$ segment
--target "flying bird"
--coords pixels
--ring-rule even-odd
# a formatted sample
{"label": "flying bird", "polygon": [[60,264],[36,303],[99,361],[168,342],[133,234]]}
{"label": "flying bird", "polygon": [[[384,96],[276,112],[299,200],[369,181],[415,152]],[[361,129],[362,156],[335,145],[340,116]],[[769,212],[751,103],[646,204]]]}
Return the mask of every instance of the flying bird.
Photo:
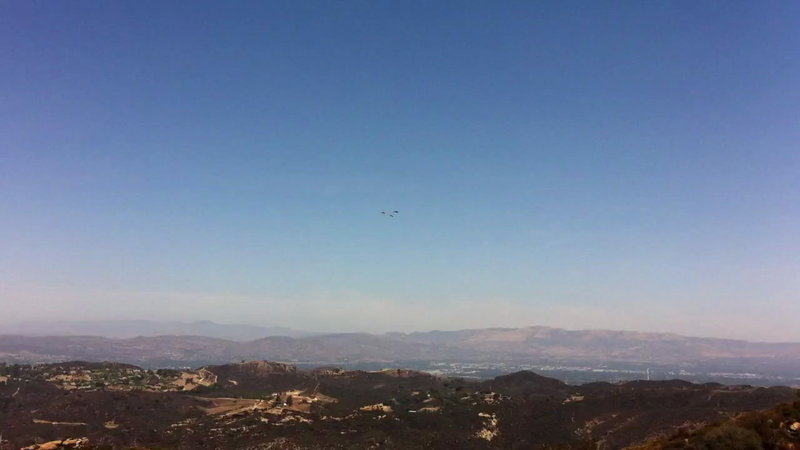
{"label": "flying bird", "polygon": [[390,217],[395,217],[395,215],[399,214],[399,211],[395,210],[393,210],[389,212],[385,211],[381,211],[382,216],[383,215],[387,215]]}

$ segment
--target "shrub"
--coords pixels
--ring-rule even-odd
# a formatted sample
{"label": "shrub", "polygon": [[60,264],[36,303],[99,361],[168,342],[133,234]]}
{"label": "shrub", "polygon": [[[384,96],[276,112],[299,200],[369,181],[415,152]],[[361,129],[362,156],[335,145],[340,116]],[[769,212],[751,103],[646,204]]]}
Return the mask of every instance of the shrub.
{"label": "shrub", "polygon": [[755,431],[729,424],[725,424],[708,432],[703,437],[703,443],[706,449],[711,450],[763,450],[762,440]]}

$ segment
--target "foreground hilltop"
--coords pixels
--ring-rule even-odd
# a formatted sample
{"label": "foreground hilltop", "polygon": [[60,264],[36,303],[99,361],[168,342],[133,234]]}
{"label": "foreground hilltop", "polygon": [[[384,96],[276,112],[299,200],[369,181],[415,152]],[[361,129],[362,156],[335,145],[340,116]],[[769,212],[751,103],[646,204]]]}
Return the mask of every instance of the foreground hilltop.
{"label": "foreground hilltop", "polygon": [[613,384],[596,382],[575,387],[531,372],[520,372],[482,381],[467,381],[408,370],[348,371],[329,366],[304,371],[291,364],[265,361],[251,361],[234,364],[204,366],[195,370],[148,370],[125,364],[72,362],[34,366],[0,365],[0,422],[5,448],[16,448],[69,438],[81,438],[83,448],[249,448],[253,449],[418,448],[593,448],[619,448],[656,442],[678,433],[692,433],[747,411],[762,410],[797,398],[794,389],[696,384],[680,381],[644,381]]}

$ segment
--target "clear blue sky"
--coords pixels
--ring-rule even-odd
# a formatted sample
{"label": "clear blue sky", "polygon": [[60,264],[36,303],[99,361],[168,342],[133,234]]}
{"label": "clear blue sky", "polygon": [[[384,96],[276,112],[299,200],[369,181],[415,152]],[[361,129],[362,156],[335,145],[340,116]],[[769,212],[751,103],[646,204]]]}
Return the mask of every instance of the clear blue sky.
{"label": "clear blue sky", "polygon": [[[273,324],[323,330],[390,330],[535,325],[652,330],[769,340],[800,340],[797,315],[800,298],[800,3],[787,1],[651,2],[482,2],[408,1],[287,2],[14,1],[0,3],[0,304],[3,320],[153,318]],[[384,208],[401,211],[394,220],[379,214]]]}

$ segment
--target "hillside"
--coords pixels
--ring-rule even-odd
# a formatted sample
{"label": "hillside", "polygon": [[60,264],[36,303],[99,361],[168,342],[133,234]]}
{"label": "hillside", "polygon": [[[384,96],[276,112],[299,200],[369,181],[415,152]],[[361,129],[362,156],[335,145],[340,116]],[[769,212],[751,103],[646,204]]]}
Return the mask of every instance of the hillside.
{"label": "hillside", "polygon": [[0,366],[0,426],[6,448],[15,448],[70,438],[83,438],[91,448],[167,448],[332,449],[387,448],[391,449],[456,448],[472,449],[513,448],[613,449],[655,442],[676,433],[691,433],[745,412],[771,408],[797,398],[797,391],[787,388],[761,388],[688,383],[680,381],[601,383],[572,386],[527,371],[478,382],[441,377],[408,370],[348,371],[331,367],[303,370],[291,364],[262,361],[209,366],[193,370],[147,370],[128,365],[74,362],[34,366]]}
{"label": "hillside", "polygon": [[657,439],[639,446],[636,450],[680,449],[693,450],[701,450],[709,448],[757,448],[784,450],[797,450],[800,446],[800,400],[789,403],[785,403],[769,410],[748,412],[726,421],[708,425],[692,431],[680,430],[671,436],[666,438]]}

